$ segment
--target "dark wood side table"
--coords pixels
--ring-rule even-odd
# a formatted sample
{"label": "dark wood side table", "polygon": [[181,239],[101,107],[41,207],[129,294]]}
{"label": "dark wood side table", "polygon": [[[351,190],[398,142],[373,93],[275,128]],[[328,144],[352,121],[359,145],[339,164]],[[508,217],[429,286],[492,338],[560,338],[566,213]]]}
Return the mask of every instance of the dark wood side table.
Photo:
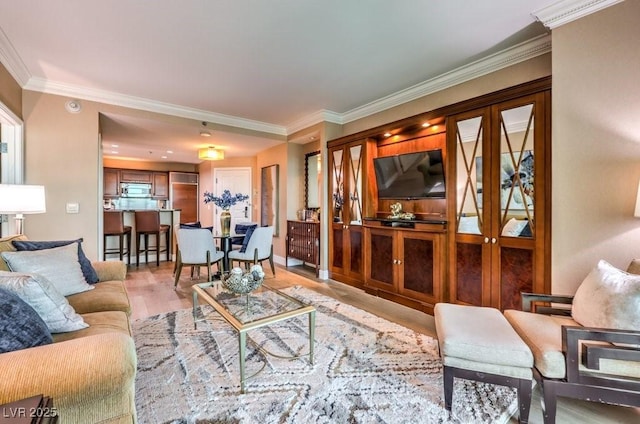
{"label": "dark wood side table", "polygon": [[0,405],[0,424],[55,424],[58,420],[58,414],[51,398],[40,395]]}

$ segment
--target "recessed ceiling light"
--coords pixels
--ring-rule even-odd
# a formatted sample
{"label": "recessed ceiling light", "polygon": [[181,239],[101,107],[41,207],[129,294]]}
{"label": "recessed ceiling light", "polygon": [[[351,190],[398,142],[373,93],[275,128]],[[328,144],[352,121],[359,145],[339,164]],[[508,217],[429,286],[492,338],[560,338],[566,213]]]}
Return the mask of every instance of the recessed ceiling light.
{"label": "recessed ceiling light", "polygon": [[111,147],[116,148],[120,147],[119,146],[118,144],[111,144]]}
{"label": "recessed ceiling light", "polygon": [[113,150],[109,153],[116,154],[118,154],[120,152]]}
{"label": "recessed ceiling light", "polygon": [[164,155],[160,157],[163,159],[167,159],[167,157],[168,156]]}
{"label": "recessed ceiling light", "polygon": [[171,150],[167,150],[168,155],[169,154],[173,154],[173,151]]}

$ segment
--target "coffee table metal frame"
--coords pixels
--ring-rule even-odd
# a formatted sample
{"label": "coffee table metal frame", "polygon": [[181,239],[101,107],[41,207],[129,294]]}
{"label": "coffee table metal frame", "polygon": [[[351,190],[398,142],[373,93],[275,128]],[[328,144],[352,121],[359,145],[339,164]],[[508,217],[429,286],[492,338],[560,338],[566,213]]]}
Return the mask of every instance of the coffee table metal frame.
{"label": "coffee table metal frame", "polygon": [[[248,331],[306,314],[308,315],[309,325],[309,353],[297,356],[285,357],[274,354],[256,345],[261,352],[281,358],[296,359],[302,356],[309,356],[310,365],[314,363],[315,308],[264,284],[260,287],[296,304],[300,304],[298,308],[244,323],[239,320],[235,315],[204,290],[223,283],[217,280],[203,283],[193,285],[193,310],[194,328],[197,328],[197,322],[203,321],[208,318],[197,318],[197,309],[199,305],[198,298],[202,299],[216,310],[222,318],[238,332],[240,371],[241,393],[245,393],[246,381],[260,373],[266,364],[259,370],[251,376],[245,377],[245,362]],[[262,291],[258,291],[252,294],[236,296],[244,296],[249,303],[252,296],[259,296]]]}

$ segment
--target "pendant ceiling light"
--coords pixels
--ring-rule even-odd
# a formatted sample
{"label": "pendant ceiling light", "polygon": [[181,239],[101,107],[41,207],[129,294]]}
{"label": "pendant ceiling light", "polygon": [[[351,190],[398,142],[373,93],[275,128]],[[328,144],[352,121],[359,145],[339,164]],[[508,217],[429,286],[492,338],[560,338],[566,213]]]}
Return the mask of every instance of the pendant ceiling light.
{"label": "pendant ceiling light", "polygon": [[208,160],[220,160],[224,159],[224,151],[220,149],[216,149],[214,146],[210,146],[207,148],[198,150],[198,155],[199,159]]}
{"label": "pendant ceiling light", "polygon": [[[206,160],[220,160],[224,159],[224,151],[220,149],[216,149],[213,145],[203,149],[198,149],[198,155],[199,159]],[[207,122],[203,121],[202,124],[203,128],[200,132],[200,136],[205,137],[211,137],[211,132],[207,128]]]}

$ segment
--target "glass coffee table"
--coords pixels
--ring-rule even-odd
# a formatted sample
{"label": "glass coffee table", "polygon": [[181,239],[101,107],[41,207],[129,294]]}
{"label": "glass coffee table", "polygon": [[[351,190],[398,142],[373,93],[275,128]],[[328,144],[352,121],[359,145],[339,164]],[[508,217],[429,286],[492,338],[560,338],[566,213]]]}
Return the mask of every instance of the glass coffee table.
{"label": "glass coffee table", "polygon": [[[259,288],[247,295],[234,294],[224,287],[219,280],[193,285],[193,311],[194,325],[197,329],[197,322],[204,321],[208,317],[198,317],[199,299],[215,309],[223,319],[227,322],[238,332],[239,348],[241,393],[245,393],[245,385],[246,381],[261,372],[264,367],[249,377],[245,377],[245,364],[247,337],[248,331],[289,319],[301,315],[308,315],[309,325],[309,361],[313,365],[314,355],[315,308],[264,284]],[[263,349],[258,347],[262,353],[280,357]],[[289,359],[295,359],[305,355],[285,357]]]}

